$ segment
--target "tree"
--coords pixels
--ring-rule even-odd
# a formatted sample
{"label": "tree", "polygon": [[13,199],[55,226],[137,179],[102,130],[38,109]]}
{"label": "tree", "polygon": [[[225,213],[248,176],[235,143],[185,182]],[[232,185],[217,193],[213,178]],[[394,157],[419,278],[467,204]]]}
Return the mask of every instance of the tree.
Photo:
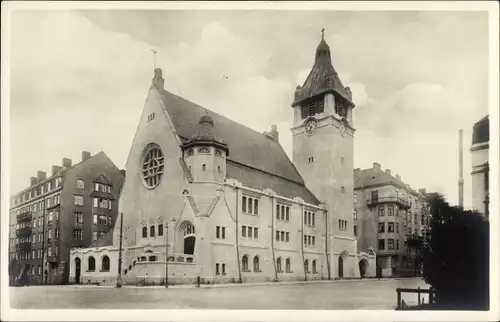
{"label": "tree", "polygon": [[442,195],[430,195],[427,201],[429,211],[431,215],[429,224],[426,230],[422,247],[423,273],[425,281],[431,285],[436,292],[436,301],[440,307],[448,309],[489,309],[489,223],[484,217],[476,212],[466,211],[458,207],[450,206]]}

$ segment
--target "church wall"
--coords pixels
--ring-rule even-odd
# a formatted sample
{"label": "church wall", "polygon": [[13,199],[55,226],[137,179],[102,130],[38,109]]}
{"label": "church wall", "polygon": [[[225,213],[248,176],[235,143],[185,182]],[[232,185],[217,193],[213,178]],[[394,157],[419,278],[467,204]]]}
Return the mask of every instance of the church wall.
{"label": "church wall", "polygon": [[[178,217],[184,204],[181,193],[186,185],[185,176],[178,159],[181,152],[176,138],[173,133],[174,129],[170,123],[167,116],[162,107],[159,99],[159,94],[156,89],[152,88],[149,93],[131,149],[126,166],[127,175],[122,192],[119,211],[124,213],[124,232],[126,236],[124,242],[128,245],[133,245],[141,243],[162,243],[163,238],[142,239],[142,233],[141,229],[143,225],[159,224],[158,220],[161,216],[165,220],[174,217]],[[164,156],[164,173],[158,186],[153,189],[148,189],[143,183],[141,171],[141,165],[144,150],[149,143],[155,143],[160,147]],[[117,239],[119,225],[115,227],[115,242]],[[148,120],[154,112],[154,120]]]}

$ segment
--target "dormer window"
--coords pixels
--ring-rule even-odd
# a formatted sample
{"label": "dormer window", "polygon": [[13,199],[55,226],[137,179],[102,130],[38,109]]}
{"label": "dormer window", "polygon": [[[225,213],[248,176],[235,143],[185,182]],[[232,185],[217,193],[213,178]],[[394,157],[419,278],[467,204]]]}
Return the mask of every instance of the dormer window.
{"label": "dormer window", "polygon": [[188,156],[193,156],[194,155],[194,151],[195,150],[192,149],[188,150],[187,155]]}
{"label": "dormer window", "polygon": [[302,119],[305,119],[316,114],[319,114],[324,112],[324,100],[322,96],[320,99],[318,99],[304,103],[304,104],[301,109],[301,115]]}
{"label": "dormer window", "polygon": [[218,156],[222,156],[222,155],[221,151],[217,149],[215,152],[215,155]]}
{"label": "dormer window", "polygon": [[207,148],[201,148],[197,151],[200,153],[206,153],[204,154],[210,153],[209,149]]}

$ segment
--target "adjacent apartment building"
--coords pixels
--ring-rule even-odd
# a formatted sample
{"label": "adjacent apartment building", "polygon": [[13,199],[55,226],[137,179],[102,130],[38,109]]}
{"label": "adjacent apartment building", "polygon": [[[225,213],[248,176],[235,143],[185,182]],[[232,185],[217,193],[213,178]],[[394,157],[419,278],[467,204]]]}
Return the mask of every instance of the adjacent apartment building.
{"label": "adjacent apartment building", "polygon": [[360,249],[374,249],[377,254],[377,275],[382,276],[394,276],[406,274],[411,274],[414,270],[416,249],[419,241],[422,237],[423,229],[426,221],[421,210],[424,204],[425,190],[416,191],[402,181],[399,175],[393,176],[390,169],[384,171],[379,163],[373,163],[373,167],[368,169],[354,169],[354,224],[353,229]]}
{"label": "adjacent apartment building", "polygon": [[70,249],[74,247],[85,247],[97,245],[107,238],[107,233],[112,231],[117,214],[119,193],[124,180],[124,172],[119,170],[103,151],[93,156],[89,152],[83,151],[81,161],[73,166],[71,159],[63,158],[60,166],[54,165],[49,176],[43,171],[38,171],[37,177],[31,177],[29,186],[12,197],[10,206],[9,265],[10,282],[16,284],[63,284],[68,282],[69,270],[68,262]]}
{"label": "adjacent apartment building", "polygon": [[473,210],[477,211],[487,217],[489,216],[489,135],[489,117],[488,115],[473,125],[472,145],[470,151],[471,151],[472,167],[472,202]]}

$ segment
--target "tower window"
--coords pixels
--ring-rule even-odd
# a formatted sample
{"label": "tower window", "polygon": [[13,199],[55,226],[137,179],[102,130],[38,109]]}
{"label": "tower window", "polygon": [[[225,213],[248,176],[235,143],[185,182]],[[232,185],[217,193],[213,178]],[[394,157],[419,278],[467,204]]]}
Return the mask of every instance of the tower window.
{"label": "tower window", "polygon": [[345,158],[341,157],[341,164],[344,164],[344,159]]}
{"label": "tower window", "polygon": [[308,163],[313,163],[314,161],[314,157],[309,157],[308,159]]}
{"label": "tower window", "polygon": [[314,115],[317,114],[323,113],[324,109],[324,100],[322,96],[321,98],[314,101],[311,101],[304,104],[301,108],[301,115],[302,119],[304,119]]}
{"label": "tower window", "polygon": [[345,190],[344,186],[341,186],[341,192],[344,193],[345,193]]}
{"label": "tower window", "polygon": [[346,117],[346,110],[344,106],[338,102],[336,102],[335,106],[335,110],[338,115],[342,117]]}
{"label": "tower window", "polygon": [[202,166],[202,170],[205,171],[206,170],[206,166],[204,163]]}
{"label": "tower window", "polygon": [[221,172],[221,168],[222,167],[218,166],[218,172]]}

